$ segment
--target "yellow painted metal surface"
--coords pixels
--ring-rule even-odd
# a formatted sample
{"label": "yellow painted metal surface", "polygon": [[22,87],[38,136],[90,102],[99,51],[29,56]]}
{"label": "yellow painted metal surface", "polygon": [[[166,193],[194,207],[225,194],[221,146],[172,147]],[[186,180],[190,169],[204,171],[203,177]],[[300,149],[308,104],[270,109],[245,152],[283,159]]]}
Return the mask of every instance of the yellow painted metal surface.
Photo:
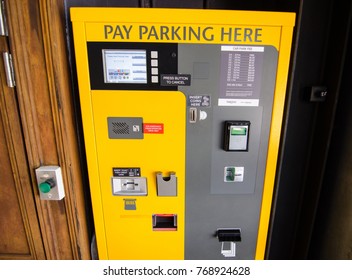
{"label": "yellow painted metal surface", "polygon": [[[155,9],[149,10],[147,14],[145,9],[124,8],[122,13],[119,14],[117,22],[116,19],[116,9],[71,8],[71,20],[74,22],[85,22],[86,41],[94,42],[154,42],[199,43],[224,44],[271,45],[279,50],[280,45],[282,26],[293,27],[295,16],[291,13],[261,12],[233,11],[194,10],[172,9],[172,13],[166,9]],[[195,37],[198,30],[200,35]],[[99,20],[90,20],[95,18],[99,18]],[[254,39],[257,34],[257,40]]]}
{"label": "yellow painted metal surface", "polygon": [[[185,106],[185,97],[183,93],[176,91],[167,92],[157,91],[93,91],[92,96],[94,127],[96,134],[96,149],[98,161],[101,196],[105,229],[107,253],[109,259],[183,259],[184,237],[185,185]],[[111,187],[112,167],[134,167],[138,161],[140,163],[141,177],[146,177],[148,185],[148,196],[113,196]],[[163,133],[144,133],[144,139],[109,139],[107,135],[107,118],[113,116],[133,117],[143,116],[143,123],[163,125]],[[177,177],[177,196],[171,197],[165,197],[157,196],[156,174],[159,170],[166,176],[171,171],[175,172]],[[152,224],[152,214],[177,214],[177,231],[153,231]],[[136,211],[124,210],[125,199],[135,199]]]}

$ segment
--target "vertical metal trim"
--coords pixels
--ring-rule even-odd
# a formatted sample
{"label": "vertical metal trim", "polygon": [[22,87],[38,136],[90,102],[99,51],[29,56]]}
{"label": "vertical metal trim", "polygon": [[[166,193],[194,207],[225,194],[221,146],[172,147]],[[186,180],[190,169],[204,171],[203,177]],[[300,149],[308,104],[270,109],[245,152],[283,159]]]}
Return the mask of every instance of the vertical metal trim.
{"label": "vertical metal trim", "polygon": [[6,76],[7,84],[7,86],[12,88],[15,87],[14,70],[13,72],[12,55],[7,52],[3,52],[3,56],[5,72]]}
{"label": "vertical metal trim", "polygon": [[5,5],[4,1],[1,1],[0,6],[0,36],[8,36],[8,31],[6,18],[5,11]]}

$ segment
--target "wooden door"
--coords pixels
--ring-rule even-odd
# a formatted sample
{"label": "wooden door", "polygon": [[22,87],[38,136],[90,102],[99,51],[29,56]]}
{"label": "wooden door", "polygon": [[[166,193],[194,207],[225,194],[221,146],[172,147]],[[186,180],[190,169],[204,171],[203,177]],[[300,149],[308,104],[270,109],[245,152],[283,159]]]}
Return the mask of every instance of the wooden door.
{"label": "wooden door", "polygon": [[[75,123],[65,39],[64,0],[4,0],[4,9],[7,16],[9,36],[0,38],[0,168],[0,259],[90,259],[90,247],[87,221],[86,202],[81,167]],[[57,165],[61,167],[66,197],[58,201],[50,201],[40,200],[34,169],[44,165]],[[12,54],[14,71],[16,78],[16,86],[14,91],[6,86],[1,52],[9,48]]]}
{"label": "wooden door", "polygon": [[[23,139],[15,89],[7,87],[3,61],[0,65],[0,173],[0,259],[44,259],[45,257],[43,245],[31,184]],[[7,39],[3,35],[0,39],[0,53],[8,52]],[[2,55],[0,59],[3,60]]]}

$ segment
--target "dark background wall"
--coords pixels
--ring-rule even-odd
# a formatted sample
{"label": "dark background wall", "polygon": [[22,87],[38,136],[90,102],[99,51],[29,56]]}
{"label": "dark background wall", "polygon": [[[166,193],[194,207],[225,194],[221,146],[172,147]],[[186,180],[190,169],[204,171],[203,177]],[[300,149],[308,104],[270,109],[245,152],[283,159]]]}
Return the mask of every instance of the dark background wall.
{"label": "dark background wall", "polygon": [[[352,259],[352,172],[350,172],[352,165],[352,110],[350,110],[352,95],[351,73],[352,69],[351,34],[350,30],[351,20],[351,1],[315,0],[306,1],[300,0],[288,1],[228,0],[135,0],[66,0],[66,21],[69,31],[68,42],[72,74],[72,88],[77,92],[74,61],[70,31],[68,9],[74,6],[168,8],[188,8],[275,11],[295,12],[297,17],[294,38],[282,136],[269,238],[267,250],[267,259]],[[324,102],[311,102],[311,86],[327,86],[328,93]],[[79,107],[78,97],[76,95],[77,129],[80,130]],[[82,163],[84,168],[85,162],[83,141],[81,141]],[[89,206],[89,190],[87,190],[87,203]],[[91,232],[93,227],[91,222]]]}

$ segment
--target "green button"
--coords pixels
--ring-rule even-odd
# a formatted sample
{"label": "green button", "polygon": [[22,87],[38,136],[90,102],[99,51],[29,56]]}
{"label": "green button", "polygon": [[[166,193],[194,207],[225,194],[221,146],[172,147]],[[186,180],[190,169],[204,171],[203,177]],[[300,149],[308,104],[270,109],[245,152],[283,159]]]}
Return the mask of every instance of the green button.
{"label": "green button", "polygon": [[51,190],[51,186],[48,182],[44,182],[40,184],[39,187],[40,191],[43,193],[47,193]]}

